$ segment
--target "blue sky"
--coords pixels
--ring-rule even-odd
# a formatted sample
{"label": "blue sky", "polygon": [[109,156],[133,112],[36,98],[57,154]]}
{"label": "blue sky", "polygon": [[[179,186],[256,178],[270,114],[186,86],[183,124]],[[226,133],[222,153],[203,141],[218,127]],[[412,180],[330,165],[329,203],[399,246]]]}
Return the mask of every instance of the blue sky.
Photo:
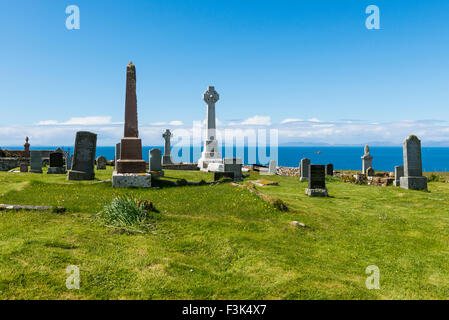
{"label": "blue sky", "polygon": [[[161,140],[159,132],[167,127],[192,128],[192,121],[204,119],[206,106],[200,97],[208,85],[214,85],[222,98],[217,105],[217,117],[221,126],[259,126],[279,129],[280,142],[296,142],[363,143],[367,141],[399,142],[410,133],[420,134],[423,141],[444,141],[449,131],[449,1],[353,1],[260,1],[244,0],[137,1],[74,0],[70,1],[34,0],[0,0],[0,112],[0,145],[21,144],[25,133],[36,144],[72,144],[75,130],[86,129],[100,132],[99,145],[111,145],[120,138],[124,109],[126,63],[132,60],[136,66],[139,119],[145,144],[154,144]],[[367,30],[365,8],[372,3],[380,8],[380,30]],[[76,5],[80,8],[81,30],[66,30],[67,5]]]}

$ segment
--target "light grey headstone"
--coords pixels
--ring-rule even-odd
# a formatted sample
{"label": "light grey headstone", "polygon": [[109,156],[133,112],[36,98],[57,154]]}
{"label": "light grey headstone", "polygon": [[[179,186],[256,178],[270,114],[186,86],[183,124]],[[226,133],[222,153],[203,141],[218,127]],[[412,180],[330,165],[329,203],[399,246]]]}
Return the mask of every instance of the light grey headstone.
{"label": "light grey headstone", "polygon": [[404,167],[402,166],[395,166],[395,179],[393,183],[394,186],[400,186],[400,178],[404,176]]}
{"label": "light grey headstone", "polygon": [[68,180],[93,180],[95,177],[95,172],[94,168],[96,148],[97,135],[93,133],[85,131],[81,131],[76,134],[72,167],[68,174]]}
{"label": "light grey headstone", "polygon": [[364,155],[361,157],[362,161],[362,171],[365,175],[367,172],[368,168],[373,167],[372,164],[373,155],[372,157],[370,154],[369,146],[367,144],[364,149]]}
{"label": "light grey headstone", "polygon": [[311,160],[308,158],[305,158],[301,159],[299,170],[300,172],[300,181],[304,181],[308,180],[309,176],[309,167],[311,163]]}
{"label": "light grey headstone", "polygon": [[421,141],[414,135],[409,135],[403,143],[404,172],[404,176],[400,178],[400,184],[401,188],[407,189],[418,190],[427,190],[427,178],[422,175]]}
{"label": "light grey headstone", "polygon": [[162,164],[166,165],[169,164],[173,164],[173,162],[171,156],[171,140],[172,134],[169,129],[166,129],[166,132],[161,136],[163,137],[165,141],[164,150],[164,154],[162,160]]}
{"label": "light grey headstone", "polygon": [[35,173],[42,173],[42,160],[41,151],[37,150],[34,150],[30,151],[30,172]]}
{"label": "light grey headstone", "polygon": [[161,151],[162,150],[154,148],[156,149],[151,149],[149,153],[149,171],[162,171],[161,155]]}
{"label": "light grey headstone", "polygon": [[277,172],[277,161],[275,160],[271,160],[269,164],[269,170],[268,168],[269,173],[275,175]]}

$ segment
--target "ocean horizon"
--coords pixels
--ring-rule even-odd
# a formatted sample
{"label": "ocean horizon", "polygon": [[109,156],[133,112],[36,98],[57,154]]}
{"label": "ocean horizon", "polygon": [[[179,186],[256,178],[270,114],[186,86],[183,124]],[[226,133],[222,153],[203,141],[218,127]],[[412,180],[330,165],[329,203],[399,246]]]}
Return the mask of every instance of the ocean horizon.
{"label": "ocean horizon", "polygon": [[[266,153],[263,148],[251,147],[241,147],[227,148],[223,147],[221,151],[222,157],[230,158],[235,157],[242,158],[247,165],[256,163],[264,165],[268,164],[271,159],[278,160],[278,166],[297,167],[302,158],[310,158],[312,163],[317,164],[324,164],[333,163],[335,170],[361,170],[362,164],[363,147],[345,147],[315,146],[299,147],[280,146],[270,155],[268,146]],[[370,152],[373,157],[373,169],[380,171],[394,171],[394,167],[398,165],[403,165],[403,151],[402,147],[375,147],[370,147]],[[449,168],[449,148],[441,147],[422,147],[422,159],[424,171],[432,171],[447,172]],[[175,162],[197,162],[201,155],[201,148],[196,146],[189,149],[172,148],[172,157]],[[115,146],[98,146],[96,149],[96,157],[103,156],[110,160],[114,160]],[[34,146],[30,150],[51,150],[59,147],[65,151],[73,153],[73,146]],[[143,146],[143,159],[149,162],[149,151],[154,148],[158,148],[163,152],[164,146]],[[3,149],[18,150],[23,150],[23,147],[12,146],[10,147],[4,146]]]}

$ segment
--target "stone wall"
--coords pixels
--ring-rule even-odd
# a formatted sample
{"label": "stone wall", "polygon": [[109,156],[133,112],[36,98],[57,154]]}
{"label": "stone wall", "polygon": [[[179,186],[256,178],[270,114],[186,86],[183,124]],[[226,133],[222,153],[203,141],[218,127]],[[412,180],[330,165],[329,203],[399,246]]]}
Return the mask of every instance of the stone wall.
{"label": "stone wall", "polygon": [[21,162],[29,162],[28,159],[14,158],[10,158],[2,157],[4,158],[0,158],[0,171],[8,171],[19,166]]}

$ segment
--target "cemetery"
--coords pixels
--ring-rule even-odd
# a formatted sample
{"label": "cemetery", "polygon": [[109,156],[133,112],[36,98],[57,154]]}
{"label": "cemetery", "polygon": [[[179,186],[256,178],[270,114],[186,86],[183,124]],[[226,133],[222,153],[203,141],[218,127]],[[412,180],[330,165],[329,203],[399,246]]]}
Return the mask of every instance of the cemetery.
{"label": "cemetery", "polygon": [[[421,140],[413,134],[405,138],[403,144],[403,162],[394,167],[392,172],[376,171],[376,159],[366,144],[359,170],[340,170],[331,163],[312,163],[309,158],[298,159],[298,168],[280,167],[274,158],[266,164],[245,165],[241,158],[223,158],[218,148],[215,109],[220,96],[212,85],[208,87],[202,98],[207,105],[203,151],[197,163],[176,163],[171,156],[171,130],[160,132],[165,146],[163,154],[159,148],[150,149],[148,163],[142,157],[142,141],[139,137],[135,65],[129,62],[126,73],[126,96],[123,138],[115,146],[115,160],[111,161],[96,154],[98,133],[86,131],[76,131],[72,156],[61,150],[34,150],[26,137],[25,151],[3,152],[0,161],[13,167],[0,172],[0,244],[2,251],[0,286],[0,298],[33,299],[326,299],[429,299],[447,297],[449,273],[440,249],[447,244],[447,215],[449,187],[444,173],[422,173]],[[83,288],[75,292],[66,292],[61,270],[69,263],[80,266],[83,273]],[[381,290],[363,290],[366,266],[374,263],[381,266],[386,281]],[[31,285],[40,289],[31,291]]]}

